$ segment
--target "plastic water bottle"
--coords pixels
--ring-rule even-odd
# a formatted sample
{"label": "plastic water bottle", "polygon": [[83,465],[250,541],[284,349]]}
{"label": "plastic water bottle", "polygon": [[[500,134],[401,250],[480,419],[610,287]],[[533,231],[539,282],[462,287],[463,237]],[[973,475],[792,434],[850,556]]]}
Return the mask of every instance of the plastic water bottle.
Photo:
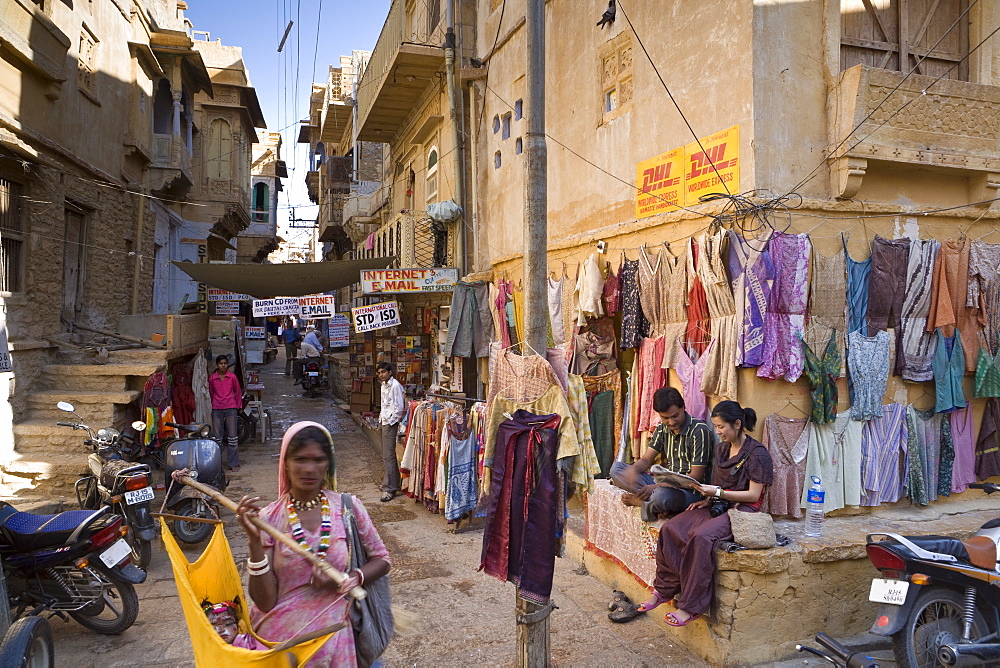
{"label": "plastic water bottle", "polygon": [[822,525],[824,514],[824,508],[825,492],[822,486],[820,478],[816,476],[811,476],[812,484],[807,493],[807,510],[805,535],[816,537],[821,536],[822,532]]}

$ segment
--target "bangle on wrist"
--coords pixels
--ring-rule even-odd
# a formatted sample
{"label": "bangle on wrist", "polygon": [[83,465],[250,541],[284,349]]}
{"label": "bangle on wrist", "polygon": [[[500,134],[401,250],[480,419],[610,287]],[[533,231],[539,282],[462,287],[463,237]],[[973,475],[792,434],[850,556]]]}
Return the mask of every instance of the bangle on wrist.
{"label": "bangle on wrist", "polygon": [[719,492],[719,498],[724,500],[724,492],[725,490],[720,487]]}
{"label": "bangle on wrist", "polygon": [[362,586],[365,581],[365,577],[363,573],[360,568],[354,568],[349,572],[358,574],[359,582],[358,586]]}
{"label": "bangle on wrist", "polygon": [[248,569],[248,574],[251,576],[262,576],[267,574],[271,570],[269,565],[259,569]]}
{"label": "bangle on wrist", "polygon": [[266,553],[260,561],[254,561],[249,558],[248,557],[247,564],[248,569],[253,570],[259,570],[265,568],[269,565],[269,560]]}
{"label": "bangle on wrist", "polygon": [[721,499],[722,497],[722,490],[721,486],[717,487],[714,496]]}

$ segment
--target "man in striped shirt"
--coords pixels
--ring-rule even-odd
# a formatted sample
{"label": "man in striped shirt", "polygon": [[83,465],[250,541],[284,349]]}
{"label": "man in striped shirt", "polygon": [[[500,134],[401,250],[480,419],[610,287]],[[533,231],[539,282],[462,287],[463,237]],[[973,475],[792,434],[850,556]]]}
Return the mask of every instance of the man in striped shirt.
{"label": "man in striped shirt", "polygon": [[661,419],[643,456],[631,465],[620,462],[613,463],[610,473],[612,483],[628,492],[622,499],[626,505],[642,507],[642,520],[649,522],[683,511],[692,503],[702,500],[702,496],[696,492],[655,483],[648,470],[654,463],[658,463],[671,471],[689,476],[701,482],[708,480],[708,471],[715,443],[715,433],[705,422],[694,418],[686,412],[683,398],[677,388],[665,387],[654,392],[653,407]]}

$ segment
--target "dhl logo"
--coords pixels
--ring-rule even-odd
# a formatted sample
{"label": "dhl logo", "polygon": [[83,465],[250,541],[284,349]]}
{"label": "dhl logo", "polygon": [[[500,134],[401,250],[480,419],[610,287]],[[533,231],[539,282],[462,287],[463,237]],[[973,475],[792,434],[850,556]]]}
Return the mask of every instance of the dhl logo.
{"label": "dhl logo", "polygon": [[666,162],[647,169],[643,173],[642,192],[647,193],[654,192],[660,189],[680,184],[680,176],[670,178],[670,173],[673,162]]}
{"label": "dhl logo", "polygon": [[[731,166],[736,160],[724,160],[726,151],[727,143],[723,142],[716,146],[711,147],[705,150],[694,153],[690,155],[690,169],[687,178],[691,179],[704,175],[712,173],[716,170],[721,171]],[[714,163],[715,169],[712,168]]]}

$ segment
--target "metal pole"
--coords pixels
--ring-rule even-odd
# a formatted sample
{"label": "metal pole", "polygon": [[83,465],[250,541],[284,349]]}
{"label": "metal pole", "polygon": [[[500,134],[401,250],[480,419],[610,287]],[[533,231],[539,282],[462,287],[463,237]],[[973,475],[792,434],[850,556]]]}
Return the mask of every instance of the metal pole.
{"label": "metal pole", "polygon": [[141,265],[141,259],[144,228],[144,215],[147,204],[141,190],[137,195],[138,199],[139,208],[135,234],[134,253],[133,290],[132,292],[131,311],[133,315],[138,314]]}
{"label": "metal pole", "polygon": [[[527,55],[525,109],[527,130],[525,134],[526,173],[524,222],[525,338],[526,347],[521,354],[541,353],[546,347],[546,321],[548,314],[546,291],[547,261],[547,152],[545,136],[545,0],[527,0],[525,24],[527,41]],[[552,608],[543,606],[516,596],[517,644],[517,667],[522,668],[547,667],[550,663],[549,626],[548,614]]]}
{"label": "metal pole", "polygon": [[453,147],[455,154],[453,159],[454,175],[454,185],[453,198],[456,204],[464,209],[457,223],[455,250],[456,263],[460,277],[466,273],[465,249],[465,208],[463,200],[463,152],[458,98],[455,80],[456,38],[454,27],[454,0],[446,0],[446,24],[445,47],[446,82],[452,131]]}

